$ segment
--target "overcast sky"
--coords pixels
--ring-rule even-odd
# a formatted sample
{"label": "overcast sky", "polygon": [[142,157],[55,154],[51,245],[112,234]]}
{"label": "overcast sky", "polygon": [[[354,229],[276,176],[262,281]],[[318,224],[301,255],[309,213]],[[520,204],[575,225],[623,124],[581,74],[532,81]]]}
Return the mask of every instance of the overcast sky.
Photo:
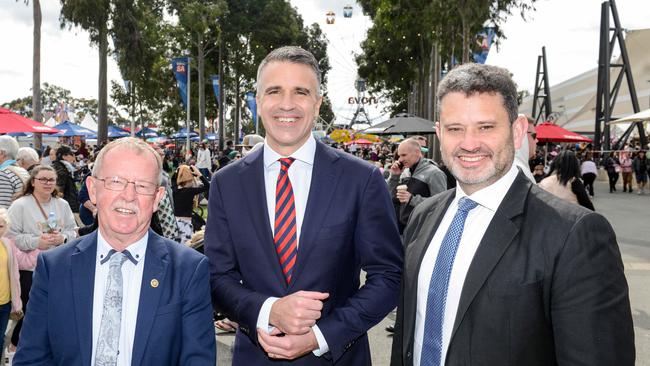
{"label": "overcast sky", "polygon": [[[509,17],[503,28],[508,39],[503,40],[498,50],[492,48],[487,63],[509,68],[520,88],[533,92],[537,58],[541,51],[541,47],[546,46],[547,57],[551,86],[597,66],[601,0],[539,0],[536,4],[536,10],[524,22],[518,14]],[[305,24],[319,23],[327,36],[329,44],[328,51],[332,68],[329,75],[328,90],[334,106],[334,112],[342,123],[353,116],[356,106],[348,104],[348,98],[356,95],[354,84],[356,73],[354,54],[360,52],[359,44],[365,37],[366,30],[371,26],[370,20],[362,14],[360,8],[354,1],[340,0],[290,0],[303,17]],[[97,98],[98,65],[96,48],[90,46],[87,33],[77,28],[61,30],[58,19],[60,10],[59,1],[47,0],[41,2],[43,15],[42,34],[41,80],[71,90],[74,97]],[[32,64],[32,8],[22,1],[0,0],[0,41],[3,51],[0,60],[0,103],[31,94]],[[650,7],[647,0],[617,0],[617,6],[623,27],[630,29],[650,28]],[[366,108],[374,124],[388,117],[374,106]],[[108,79],[121,81],[119,71],[114,61],[109,59]],[[325,15],[328,10],[334,11],[337,15],[335,25],[325,25]],[[343,18],[343,7],[348,4],[354,5],[352,19]]]}

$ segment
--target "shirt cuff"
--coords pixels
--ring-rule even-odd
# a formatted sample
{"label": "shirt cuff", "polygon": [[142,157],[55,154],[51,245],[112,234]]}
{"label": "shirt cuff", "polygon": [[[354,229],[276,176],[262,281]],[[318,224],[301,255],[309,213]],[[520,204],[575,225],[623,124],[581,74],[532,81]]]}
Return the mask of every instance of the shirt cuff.
{"label": "shirt cuff", "polygon": [[268,333],[270,332],[272,328],[269,323],[270,314],[272,306],[279,298],[275,297],[270,297],[265,300],[262,306],[259,313],[257,322],[256,327]]}
{"label": "shirt cuff", "polygon": [[319,357],[328,352],[329,351],[329,347],[325,339],[325,338],[319,328],[318,325],[314,325],[312,328],[316,337],[319,347],[320,348],[313,351],[312,352],[315,356]]}

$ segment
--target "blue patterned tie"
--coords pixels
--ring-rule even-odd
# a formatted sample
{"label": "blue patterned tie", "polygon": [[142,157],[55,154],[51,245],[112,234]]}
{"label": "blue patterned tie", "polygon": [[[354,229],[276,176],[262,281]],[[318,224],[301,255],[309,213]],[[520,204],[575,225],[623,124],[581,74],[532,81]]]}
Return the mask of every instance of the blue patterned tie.
{"label": "blue patterned tie", "polygon": [[443,328],[444,314],[450,277],[454,261],[468,213],[478,204],[465,196],[458,201],[458,209],[442,241],[432,274],[428,292],[420,366],[441,366]]}
{"label": "blue patterned tie", "polygon": [[102,314],[94,365],[97,366],[115,366],[117,363],[118,349],[121,326],[122,303],[123,293],[122,264],[129,258],[125,254],[111,250],[106,259],[110,257],[109,266],[109,272],[106,284]]}

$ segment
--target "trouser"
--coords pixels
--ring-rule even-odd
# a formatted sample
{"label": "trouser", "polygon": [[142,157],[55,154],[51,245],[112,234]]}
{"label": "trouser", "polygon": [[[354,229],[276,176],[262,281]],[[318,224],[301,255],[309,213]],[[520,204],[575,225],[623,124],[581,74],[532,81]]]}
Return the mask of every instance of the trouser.
{"label": "trouser", "polygon": [[[9,302],[0,306],[0,334],[2,335],[2,339],[4,339],[4,335],[9,319],[11,311],[12,306],[11,299]],[[3,366],[4,364],[4,341],[0,346],[0,361]]]}
{"label": "trouser", "polygon": [[624,191],[626,191],[629,187],[629,192],[632,192],[632,172],[623,172],[622,174]]}
{"label": "trouser", "polygon": [[[23,312],[26,313],[26,309],[29,298],[29,293],[32,285],[33,271],[19,270],[20,276],[21,296]],[[24,317],[19,320],[13,332],[11,339],[11,344],[17,347],[19,340],[19,334],[21,330]]]}
{"label": "trouser", "polygon": [[616,191],[616,189],[615,187],[619,177],[619,173],[618,172],[614,172],[612,173],[608,172],[609,182],[610,193]]}
{"label": "trouser", "polygon": [[590,196],[594,197],[594,189],[593,185],[596,178],[597,177],[595,173],[586,173],[582,175],[582,176],[584,183],[585,186],[588,191]]}

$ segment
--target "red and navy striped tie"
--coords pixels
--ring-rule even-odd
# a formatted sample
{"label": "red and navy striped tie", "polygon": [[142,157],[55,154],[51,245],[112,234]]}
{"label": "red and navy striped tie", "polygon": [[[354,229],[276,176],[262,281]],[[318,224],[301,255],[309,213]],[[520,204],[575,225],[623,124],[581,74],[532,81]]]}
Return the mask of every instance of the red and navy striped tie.
{"label": "red and navy striped tie", "polygon": [[274,226],[274,241],[280,264],[288,285],[291,281],[293,268],[297,257],[297,247],[296,216],[293,189],[288,174],[288,170],[295,159],[290,157],[279,159],[281,168],[278,177],[276,188],[275,223]]}

